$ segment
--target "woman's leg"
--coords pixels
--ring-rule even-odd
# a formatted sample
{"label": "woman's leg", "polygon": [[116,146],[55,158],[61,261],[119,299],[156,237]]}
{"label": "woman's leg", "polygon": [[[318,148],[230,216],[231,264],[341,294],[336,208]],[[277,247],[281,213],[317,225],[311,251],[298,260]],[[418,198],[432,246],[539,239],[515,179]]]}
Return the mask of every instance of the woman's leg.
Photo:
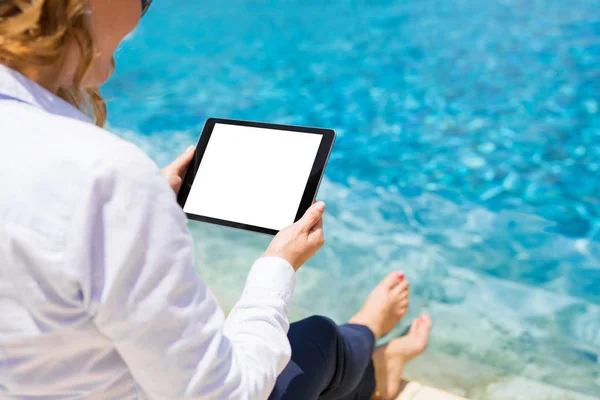
{"label": "woman's leg", "polygon": [[[391,273],[373,290],[360,312],[351,319],[349,324],[338,327],[330,320],[324,317],[312,317],[291,325],[289,335],[292,351],[292,359],[278,379],[270,399],[369,399],[375,391],[384,399],[390,391],[398,391],[402,369],[407,361],[422,351],[426,344],[430,324],[419,323],[422,329],[412,329],[413,334],[393,341],[373,352],[374,340],[389,332],[406,313],[408,308],[408,284],[401,273]],[[419,352],[414,352],[419,346],[416,342],[423,344]],[[375,389],[375,375],[382,385],[378,382]],[[397,374],[397,385],[393,382]],[[403,351],[406,346],[411,351]]]}
{"label": "woman's leg", "polygon": [[328,318],[320,316],[313,316],[301,321],[291,324],[288,335],[292,349],[292,359],[280,376],[269,399],[303,400],[318,399],[341,399],[354,391],[360,386],[362,391],[369,393],[368,398],[375,388],[374,373],[371,357],[374,349],[375,336],[366,326],[351,324],[338,326]]}

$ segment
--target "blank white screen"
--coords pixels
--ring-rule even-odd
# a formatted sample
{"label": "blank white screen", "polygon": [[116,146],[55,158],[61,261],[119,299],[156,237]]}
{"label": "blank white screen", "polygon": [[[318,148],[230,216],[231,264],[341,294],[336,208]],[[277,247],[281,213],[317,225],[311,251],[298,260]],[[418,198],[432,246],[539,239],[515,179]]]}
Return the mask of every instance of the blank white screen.
{"label": "blank white screen", "polygon": [[277,230],[281,229],[293,223],[323,136],[318,134],[221,124],[215,124],[183,210],[188,213]]}

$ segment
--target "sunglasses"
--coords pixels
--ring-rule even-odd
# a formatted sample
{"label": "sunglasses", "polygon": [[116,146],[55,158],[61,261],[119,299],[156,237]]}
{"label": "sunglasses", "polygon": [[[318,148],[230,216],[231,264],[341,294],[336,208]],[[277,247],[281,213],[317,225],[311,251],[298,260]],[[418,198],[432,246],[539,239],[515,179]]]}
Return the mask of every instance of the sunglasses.
{"label": "sunglasses", "polygon": [[147,11],[150,6],[150,5],[152,2],[152,0],[141,0],[142,6],[142,15],[144,15]]}

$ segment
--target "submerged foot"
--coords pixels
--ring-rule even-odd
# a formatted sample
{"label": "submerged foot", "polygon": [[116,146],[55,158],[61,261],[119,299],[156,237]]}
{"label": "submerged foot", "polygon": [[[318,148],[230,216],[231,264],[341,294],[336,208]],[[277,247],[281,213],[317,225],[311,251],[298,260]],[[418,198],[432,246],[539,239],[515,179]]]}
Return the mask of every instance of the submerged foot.
{"label": "submerged foot", "polygon": [[389,332],[400,320],[407,313],[409,304],[409,285],[403,273],[397,272],[392,272],[378,284],[368,297],[362,308],[355,316],[350,319],[350,323],[365,325],[373,332],[376,338],[380,338]]}
{"label": "submerged foot", "polygon": [[376,388],[373,396],[373,400],[390,400],[395,398],[398,394],[400,387],[403,370],[407,362],[422,353],[426,348],[431,327],[431,320],[428,315],[423,314],[419,318],[414,320],[409,331],[406,335],[393,340],[387,344],[376,349],[372,357],[375,370]]}

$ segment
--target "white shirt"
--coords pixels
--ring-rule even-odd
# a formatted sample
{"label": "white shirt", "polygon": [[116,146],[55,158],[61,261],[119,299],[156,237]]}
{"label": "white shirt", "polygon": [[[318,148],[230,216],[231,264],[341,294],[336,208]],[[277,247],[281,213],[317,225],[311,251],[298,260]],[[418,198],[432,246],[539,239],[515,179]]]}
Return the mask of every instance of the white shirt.
{"label": "white shirt", "polygon": [[89,119],[75,108],[18,73],[0,65],[0,398],[59,399],[263,399],[269,396],[277,376],[289,361],[291,350],[286,335],[289,327],[287,312],[295,283],[295,272],[288,262],[279,258],[261,258],[254,263],[241,298],[227,319],[194,269],[192,240],[186,226],[186,217],[156,165],[135,146],[91,124]]}

